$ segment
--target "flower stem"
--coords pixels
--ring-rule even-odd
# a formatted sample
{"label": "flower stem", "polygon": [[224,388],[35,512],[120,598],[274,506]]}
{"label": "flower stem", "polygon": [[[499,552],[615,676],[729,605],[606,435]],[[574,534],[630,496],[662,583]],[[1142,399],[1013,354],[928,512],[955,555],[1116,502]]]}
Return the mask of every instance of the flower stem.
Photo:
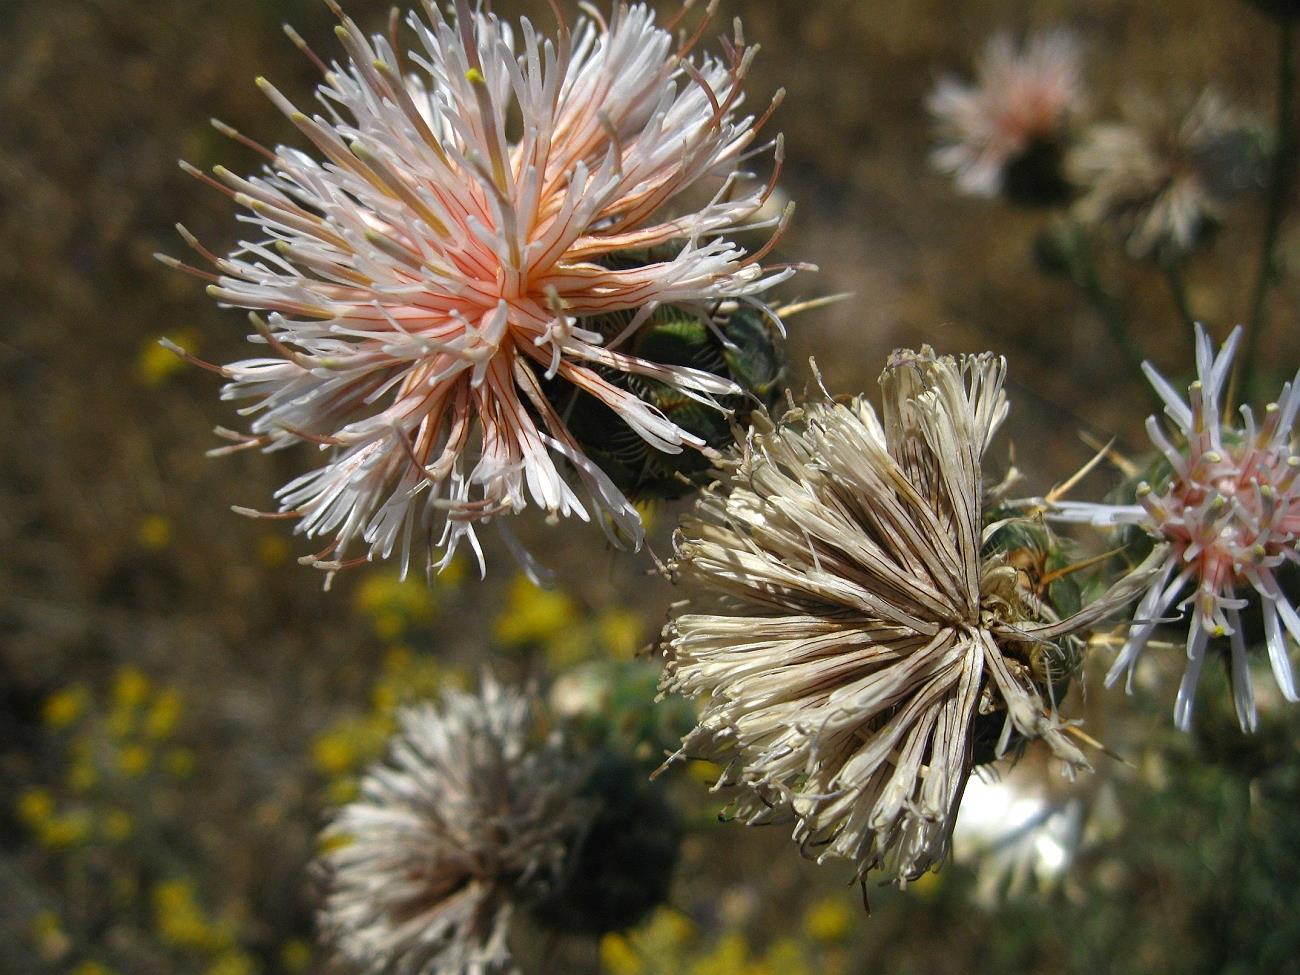
{"label": "flower stem", "polygon": [[1196,321],[1196,318],[1191,307],[1184,276],[1182,262],[1178,257],[1170,256],[1161,261],[1172,298],[1183,323],[1190,333]]}
{"label": "flower stem", "polygon": [[1240,361],[1241,381],[1248,395],[1252,387],[1258,344],[1265,320],[1265,309],[1268,292],[1277,279],[1276,246],[1291,191],[1296,152],[1296,134],[1294,122],[1294,93],[1296,73],[1296,27],[1293,19],[1282,17],[1277,20],[1279,45],[1276,135],[1268,195],[1268,206],[1259,262],[1246,333],[1243,354]]}
{"label": "flower stem", "polygon": [[1092,249],[1092,244],[1085,233],[1079,232],[1075,238],[1070,270],[1073,280],[1105,327],[1110,338],[1139,378],[1143,380],[1142,365],[1144,358],[1143,353],[1133,338],[1127,313],[1122,304],[1103,284]]}

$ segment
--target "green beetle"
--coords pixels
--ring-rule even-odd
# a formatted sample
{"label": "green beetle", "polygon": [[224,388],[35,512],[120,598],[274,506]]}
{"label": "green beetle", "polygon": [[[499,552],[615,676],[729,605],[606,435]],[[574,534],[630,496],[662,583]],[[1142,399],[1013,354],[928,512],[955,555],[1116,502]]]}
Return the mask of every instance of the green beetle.
{"label": "green beetle", "polygon": [[[695,310],[666,306],[656,309],[619,350],[661,365],[693,367],[733,381],[743,393],[719,398],[720,411],[656,380],[612,370],[599,370],[606,380],[628,391],[662,412],[668,419],[718,450],[732,442],[732,424],[745,424],[754,407],[771,408],[780,394],[785,368],[782,340],[775,323],[761,309],[730,303],[703,319]],[[547,383],[547,395],[584,452],[633,500],[677,499],[707,482],[710,462],[701,452],[687,449],[678,454],[666,454],[653,449],[609,407],[568,384]],[[631,320],[631,312],[584,320],[581,324],[610,340],[619,335]]]}

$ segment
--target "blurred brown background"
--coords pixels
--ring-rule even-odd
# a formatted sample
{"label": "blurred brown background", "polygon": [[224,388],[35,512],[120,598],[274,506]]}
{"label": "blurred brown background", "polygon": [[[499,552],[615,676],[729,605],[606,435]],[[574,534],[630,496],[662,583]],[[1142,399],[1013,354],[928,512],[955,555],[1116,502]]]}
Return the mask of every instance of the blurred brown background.
{"label": "blurred brown background", "polygon": [[[305,451],[205,460],[213,425],[239,426],[207,373],[158,361],[157,336],[183,337],[202,357],[222,363],[245,355],[243,315],[216,309],[198,283],[153,261],[152,252],[183,253],[172,224],[180,220],[217,251],[230,247],[238,234],[226,199],[179,172],[176,159],[250,172],[259,160],[209,127],[212,115],[267,143],[291,139],[291,128],[251,84],[262,73],[302,105],[308,101],[315,71],[279,30],[288,20],[326,57],[336,57],[332,14],[317,0],[60,0],[4,0],[0,25],[0,375],[0,775],[6,807],[0,810],[0,969],[15,972],[65,971],[158,921],[159,900],[144,889],[124,893],[118,919],[76,928],[94,898],[76,858],[134,856],[41,842],[13,803],[35,785],[59,780],[71,748],[50,724],[49,696],[79,686],[107,716],[125,667],[184,697],[179,735],[200,773],[165,791],[170,807],[159,810],[180,875],[194,876],[209,914],[233,917],[254,970],[315,970],[282,944],[311,938],[304,867],[327,795],[312,744],[343,716],[363,708],[394,640],[377,633],[360,592],[369,568],[345,575],[325,594],[320,574],[293,561],[310,548],[282,523],[245,521],[228,506],[270,507],[272,490],[309,461]],[[1009,356],[1013,412],[1007,435],[1034,492],[1044,490],[1089,457],[1080,429],[1137,447],[1149,403],[1071,284],[1036,270],[1032,248],[1046,213],[962,197],[927,165],[926,92],[945,70],[965,74],[989,33],[1065,24],[1083,38],[1091,114],[1110,115],[1126,88],[1178,95],[1210,84],[1267,119],[1272,110],[1273,25],[1239,0],[1038,2],[923,0],[724,0],[716,33],[736,14],[762,48],[749,89],[759,105],[780,85],[789,91],[776,123],[788,139],[784,191],[799,207],[781,256],[821,266],[785,287],[789,298],[850,291],[852,299],[790,320],[792,385],[802,387],[814,354],[831,391],[871,390],[888,351],[926,341],[945,351],[997,350]],[[572,524],[543,546],[579,608],[623,607],[641,619],[640,643],[650,640],[673,593],[649,574],[649,559],[607,551],[598,532]],[[802,864],[784,839],[731,828],[687,865],[689,884],[760,884],[758,914],[847,875]],[[1188,267],[1193,307],[1219,336],[1245,315],[1256,262],[1262,203],[1245,199]],[[488,582],[461,585],[420,633],[441,659],[473,665],[515,578],[509,556],[489,539]],[[1105,270],[1126,297],[1140,347],[1175,376],[1188,371],[1191,343],[1157,272],[1112,257]],[[1274,293],[1264,347],[1279,374],[1297,355],[1295,276]],[[902,915],[862,924],[859,947],[904,937]],[[368,30],[382,27],[387,3],[350,0],[346,9]],[[197,949],[195,965],[176,970],[165,951],[143,971],[210,971],[222,955]],[[930,946],[912,971],[973,970]],[[551,22],[544,4],[496,0],[497,12]],[[653,547],[663,556],[676,508],[657,511]],[[1289,266],[1300,260],[1300,224],[1286,225],[1281,253]],[[64,942],[32,932],[55,914]],[[533,667],[522,655],[500,666],[521,673]]]}

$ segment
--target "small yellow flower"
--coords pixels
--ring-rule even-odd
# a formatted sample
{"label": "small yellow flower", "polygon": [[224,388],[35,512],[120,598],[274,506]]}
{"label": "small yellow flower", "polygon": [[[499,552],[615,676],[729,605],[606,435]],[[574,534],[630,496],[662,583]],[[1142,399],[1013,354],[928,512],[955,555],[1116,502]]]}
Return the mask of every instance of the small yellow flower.
{"label": "small yellow flower", "polygon": [[698,932],[693,921],[683,913],[666,907],[660,907],[655,912],[648,926],[647,940],[677,948],[697,938]]}
{"label": "small yellow flower", "polygon": [[153,740],[160,741],[170,737],[174,730],[182,711],[182,698],[175,689],[168,688],[160,692],[155,698],[145,718],[143,730],[145,735]]}
{"label": "small yellow flower", "polygon": [[840,942],[848,936],[852,929],[853,915],[849,908],[842,899],[828,897],[817,901],[808,908],[803,919],[803,925],[806,935],[814,941],[826,944]]}
{"label": "small yellow flower", "polygon": [[634,656],[643,644],[644,622],[639,615],[625,610],[613,609],[602,613],[597,622],[598,630],[603,645],[612,655],[626,658]]}
{"label": "small yellow flower", "polygon": [[152,757],[148,748],[139,744],[129,744],[120,749],[117,756],[118,769],[128,778],[137,778],[143,775],[149,769]]}
{"label": "small yellow flower", "polygon": [[934,870],[929,870],[913,881],[909,882],[908,889],[923,898],[927,898],[933,895],[938,889],[942,881],[939,873]]}
{"label": "small yellow flower", "polygon": [[710,786],[715,783],[724,771],[723,766],[706,760],[694,760],[687,763],[687,772],[693,779]]}
{"label": "small yellow flower", "polygon": [[358,759],[357,750],[354,743],[347,734],[335,731],[326,733],[320,736],[313,742],[312,749],[313,762],[318,770],[327,775],[337,775],[351,770]]}
{"label": "small yellow flower", "polygon": [[43,702],[42,717],[45,725],[52,730],[61,730],[76,722],[85,712],[89,702],[89,693],[83,685],[74,684],[53,693]]}
{"label": "small yellow flower", "polygon": [[218,934],[207,921],[198,903],[193,882],[188,879],[178,879],[158,883],[153,890],[153,904],[158,935],[163,942],[179,947],[203,950],[210,949],[218,938]]}
{"label": "small yellow flower", "polygon": [[454,589],[460,585],[466,573],[464,558],[456,557],[440,572],[434,576],[434,583],[442,588]]}
{"label": "small yellow flower", "polygon": [[[808,959],[808,952],[805,946],[795,939],[787,937],[775,940],[769,947],[764,958],[765,967],[780,975],[815,975]],[[824,963],[819,965],[817,975],[831,975]]]}
{"label": "small yellow flower", "polygon": [[342,778],[330,782],[326,791],[327,802],[331,805],[344,805],[356,799],[359,793],[359,786],[354,778]]}
{"label": "small yellow flower", "polygon": [[31,926],[32,937],[39,939],[62,935],[62,924],[58,914],[53,911],[47,910],[39,913],[33,920]]}
{"label": "small yellow flower", "polygon": [[19,795],[15,808],[18,819],[26,825],[34,828],[53,815],[55,808],[54,798],[48,790],[37,788],[31,788],[24,791]]}
{"label": "small yellow flower", "polygon": [[371,618],[372,627],[380,639],[391,640],[401,635],[409,626],[427,623],[433,619],[435,611],[435,597],[423,580],[411,576],[403,581],[398,572],[375,572],[367,575],[356,590],[355,603],[358,610]]}
{"label": "small yellow flower", "polygon": [[91,820],[90,814],[82,809],[65,814],[52,816],[42,821],[36,828],[38,841],[44,846],[50,849],[63,849],[83,842],[90,834]]}
{"label": "small yellow flower", "polygon": [[91,960],[87,960],[79,963],[69,972],[69,975],[114,975],[114,970],[99,962]]}
{"label": "small yellow flower", "polygon": [[615,933],[609,933],[602,938],[600,944],[600,957],[603,970],[609,975],[643,975],[646,969],[644,962],[623,935]]}
{"label": "small yellow flower", "polygon": [[509,593],[505,609],[495,622],[494,631],[497,640],[509,646],[532,644],[544,645],[560,637],[571,633],[578,619],[578,609],[563,591],[540,589],[521,573],[516,578]]}
{"label": "small yellow flower", "polygon": [[142,547],[151,551],[160,551],[169,545],[173,536],[173,528],[169,519],[162,515],[152,514],[142,519],[137,529],[137,540]]}
{"label": "small yellow flower", "polygon": [[149,678],[138,669],[131,666],[125,666],[118,671],[112,693],[113,702],[116,706],[126,709],[133,709],[142,706],[150,695],[152,688]]}
{"label": "small yellow flower", "polygon": [[311,963],[313,955],[308,943],[300,939],[293,939],[285,943],[280,950],[279,955],[281,966],[289,973],[305,972]]}
{"label": "small yellow flower", "polygon": [[748,960],[749,950],[743,935],[731,931],[722,937],[712,951],[695,961],[689,968],[689,975],[746,975],[751,975],[752,970]]}
{"label": "small yellow flower", "polygon": [[[186,366],[184,360],[173,352],[159,344],[157,338],[150,338],[140,348],[136,361],[136,376],[141,385],[157,387]],[[194,353],[198,346],[195,333],[186,331],[181,333],[170,335],[170,340],[187,352]]]}

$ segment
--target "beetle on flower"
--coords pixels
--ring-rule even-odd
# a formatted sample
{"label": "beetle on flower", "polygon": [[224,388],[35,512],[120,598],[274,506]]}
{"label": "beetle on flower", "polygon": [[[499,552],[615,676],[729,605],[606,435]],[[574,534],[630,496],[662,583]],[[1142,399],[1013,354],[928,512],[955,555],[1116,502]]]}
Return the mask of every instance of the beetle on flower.
{"label": "beetle on flower", "polygon": [[[216,268],[209,291],[225,305],[248,309],[266,355],[221,366],[226,400],[253,399],[251,435],[227,433],[236,448],[318,444],[329,459],[277,491],[281,510],[305,535],[333,537],[310,561],[328,570],[397,553],[404,572],[414,554],[441,568],[465,540],[483,561],[475,526],[536,506],[552,516],[594,517],[618,539],[640,543],[640,516],[609,477],[583,453],[547,389],[560,382],[591,395],[658,451],[707,450],[705,443],[609,377],[629,374],[659,382],[706,403],[739,391],[733,382],[702,370],[653,362],[619,350],[620,344],[663,305],[693,310],[706,319],[720,303],[750,303],[794,269],[761,264],[789,215],[765,222],[756,216],[776,184],[752,181],[740,169],[765,119],[741,114],[742,84],[756,49],[746,45],[738,26],[721,59],[690,55],[704,28],[677,42],[645,5],[618,5],[607,20],[592,12],[550,41],[525,20],[516,28],[459,0],[449,21],[432,2],[407,19],[419,47],[401,55],[395,38],[368,37],[329,0],[338,14],[347,63],[327,66],[290,30],[290,35],[325,72],[318,94],[326,115],[307,116],[263,78],[257,83],[325,159],[291,148],[264,149],[225,126],[217,126],[268,157],[265,174],[244,179],[218,166],[214,179],[185,167],[231,195],[259,236],[222,259],[184,235]],[[754,254],[727,238],[734,231],[777,225],[777,232]],[[706,183],[713,197],[695,208],[673,206],[683,191]],[[630,313],[627,327],[612,337],[591,326],[594,318]]]}

